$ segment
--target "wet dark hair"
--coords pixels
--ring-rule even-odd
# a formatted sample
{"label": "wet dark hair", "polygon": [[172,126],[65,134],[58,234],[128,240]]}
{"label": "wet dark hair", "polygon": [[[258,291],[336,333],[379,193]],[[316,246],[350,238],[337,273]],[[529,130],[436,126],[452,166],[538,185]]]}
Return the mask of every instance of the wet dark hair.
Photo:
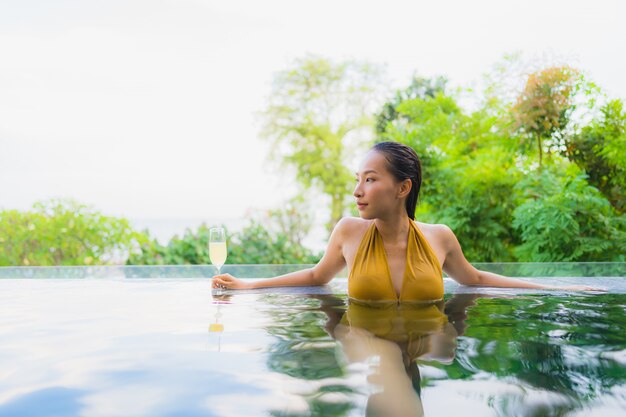
{"label": "wet dark hair", "polygon": [[406,179],[410,179],[412,183],[411,190],[406,200],[406,211],[411,220],[415,220],[415,212],[422,181],[422,175],[421,164],[417,154],[411,147],[398,142],[388,141],[384,141],[374,145],[371,149],[383,154],[388,162],[388,169],[398,181],[402,181]]}

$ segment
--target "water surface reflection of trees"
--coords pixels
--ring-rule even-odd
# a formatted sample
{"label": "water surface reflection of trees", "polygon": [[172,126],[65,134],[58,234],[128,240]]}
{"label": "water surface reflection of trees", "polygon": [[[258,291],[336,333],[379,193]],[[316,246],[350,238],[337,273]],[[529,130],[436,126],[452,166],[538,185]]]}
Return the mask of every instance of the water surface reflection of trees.
{"label": "water surface reflection of trees", "polygon": [[[395,415],[422,415],[421,396],[424,387],[434,387],[441,382],[455,380],[469,384],[486,376],[521,388],[520,392],[535,390],[546,394],[541,401],[529,401],[526,396],[512,391],[484,393],[484,398],[499,416],[514,412],[523,416],[564,415],[591,405],[594,399],[611,394],[611,389],[626,383],[626,374],[617,354],[626,348],[626,341],[621,330],[626,319],[623,294],[553,296],[545,295],[513,295],[459,294],[449,295],[433,310],[414,310],[409,314],[390,316],[389,310],[369,308],[346,302],[345,297],[328,294],[265,294],[260,297],[262,313],[270,316],[272,324],[265,329],[277,339],[268,349],[267,366],[273,371],[313,383],[314,390],[302,395],[310,406],[310,416],[345,416],[362,408],[363,396],[367,396],[366,415],[392,415],[389,404],[402,406]],[[354,382],[355,362],[370,366],[366,384]],[[439,369],[442,374],[421,378],[420,365]],[[404,388],[389,385],[391,378]],[[393,392],[384,393],[385,383]],[[273,415],[287,415],[274,410]]]}

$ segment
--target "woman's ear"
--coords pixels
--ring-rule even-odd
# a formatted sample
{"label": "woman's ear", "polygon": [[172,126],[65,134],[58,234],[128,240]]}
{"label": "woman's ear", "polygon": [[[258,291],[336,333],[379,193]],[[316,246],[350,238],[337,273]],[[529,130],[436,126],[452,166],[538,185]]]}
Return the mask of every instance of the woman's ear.
{"label": "woman's ear", "polygon": [[399,199],[400,198],[407,196],[410,192],[412,188],[412,183],[411,179],[404,179],[400,184],[400,189],[398,195]]}

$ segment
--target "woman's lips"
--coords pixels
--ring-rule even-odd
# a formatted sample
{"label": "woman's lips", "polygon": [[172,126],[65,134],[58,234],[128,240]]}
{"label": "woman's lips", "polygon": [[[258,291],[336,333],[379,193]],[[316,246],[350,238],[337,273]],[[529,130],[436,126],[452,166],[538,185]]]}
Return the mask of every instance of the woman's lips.
{"label": "woman's lips", "polygon": [[366,207],[367,205],[368,204],[361,203],[357,203],[357,205],[358,209],[362,209]]}

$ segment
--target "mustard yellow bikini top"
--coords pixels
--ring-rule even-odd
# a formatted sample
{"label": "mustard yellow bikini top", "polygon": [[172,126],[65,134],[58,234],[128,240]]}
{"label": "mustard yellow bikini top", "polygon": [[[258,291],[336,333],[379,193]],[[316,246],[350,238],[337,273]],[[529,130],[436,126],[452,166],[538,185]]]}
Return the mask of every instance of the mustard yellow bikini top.
{"label": "mustard yellow bikini top", "polygon": [[362,239],[356,253],[354,263],[350,271],[348,279],[348,297],[362,301],[391,301],[395,302],[410,301],[431,301],[443,299],[444,295],[443,274],[439,262],[430,245],[413,220],[409,219],[410,225],[406,253],[406,265],[399,298],[396,294],[392,281],[382,237],[372,220]]}

